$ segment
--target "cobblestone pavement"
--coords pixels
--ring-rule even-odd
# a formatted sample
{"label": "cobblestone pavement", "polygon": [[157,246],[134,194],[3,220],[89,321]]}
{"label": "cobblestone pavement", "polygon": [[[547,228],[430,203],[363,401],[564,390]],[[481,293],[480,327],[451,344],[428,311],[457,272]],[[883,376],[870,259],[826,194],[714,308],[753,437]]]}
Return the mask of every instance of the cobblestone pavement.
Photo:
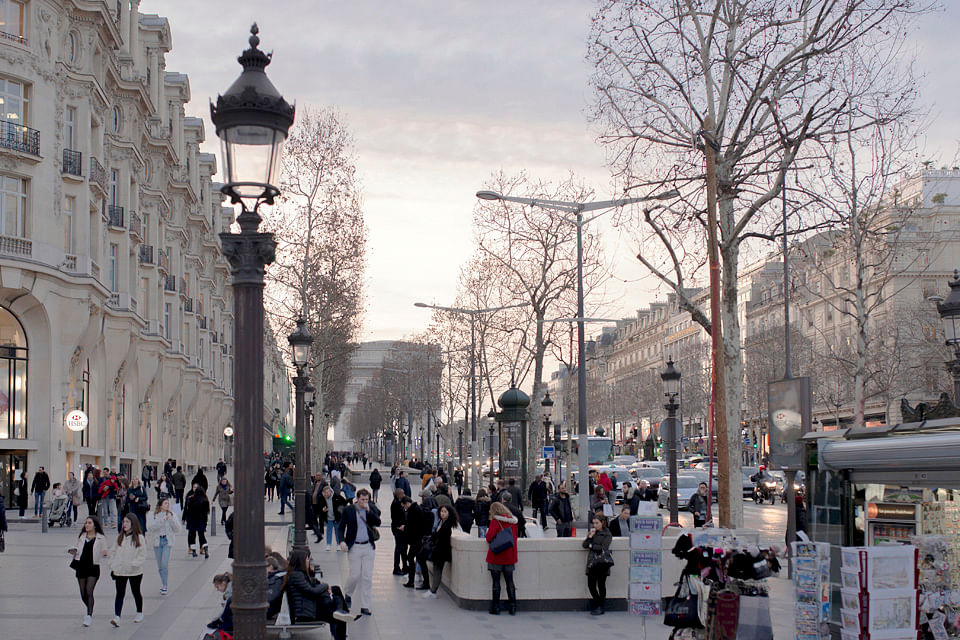
{"label": "cobblestone pavement", "polygon": [[[159,579],[152,553],[148,557],[143,585],[145,621],[133,625],[134,604],[128,593],[122,623],[116,630],[110,626],[115,588],[107,570],[97,585],[93,627],[82,628],[83,607],[66,551],[75,541],[79,528],[54,528],[41,535],[39,524],[12,520],[5,553],[0,554],[0,639],[41,640],[73,638],[141,640],[193,640],[199,637],[206,622],[220,614],[220,596],[210,584],[214,573],[230,570],[231,561],[226,557],[228,541],[218,525],[218,535],[210,538],[210,559],[190,558],[186,551],[186,536],[179,536],[170,564],[169,595],[159,596]],[[387,528],[378,544],[375,562],[372,615],[349,625],[348,634],[352,640],[408,639],[414,633],[419,640],[447,640],[452,634],[466,638],[517,638],[532,637],[565,639],[618,636],[664,640],[670,631],[653,618],[644,626],[640,619],[616,611],[597,618],[582,612],[521,612],[513,618],[504,614],[497,619],[484,612],[460,610],[442,590],[438,599],[422,599],[422,592],[402,588],[403,577],[392,576],[393,539]],[[792,600],[788,581],[774,578],[770,583],[776,640],[789,640],[793,635]],[[328,583],[343,584],[348,571],[346,553],[327,551],[309,535],[313,556]],[[277,501],[266,504],[266,541],[274,549],[285,550],[290,515],[277,516]],[[388,484],[381,491],[385,528],[389,521]],[[303,638],[329,638],[327,630],[298,633]]]}

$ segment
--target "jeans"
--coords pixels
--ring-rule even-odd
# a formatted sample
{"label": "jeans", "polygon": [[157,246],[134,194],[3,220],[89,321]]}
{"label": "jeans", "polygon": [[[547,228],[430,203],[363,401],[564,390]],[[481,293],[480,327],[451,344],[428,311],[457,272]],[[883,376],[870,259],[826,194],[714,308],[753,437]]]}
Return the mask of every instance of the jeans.
{"label": "jeans", "polygon": [[35,499],[34,514],[35,516],[39,516],[43,505],[45,496],[45,492],[35,492],[34,495]]}
{"label": "jeans", "polygon": [[331,543],[333,537],[335,536],[338,545],[341,541],[338,529],[337,522],[328,520],[326,523],[326,544],[329,546]]}
{"label": "jeans", "polygon": [[103,523],[116,522],[117,518],[116,502],[115,497],[111,496],[100,500],[100,507],[103,511]]}
{"label": "jeans", "polygon": [[289,503],[289,499],[290,493],[285,491],[280,493],[281,509],[280,514],[284,514],[284,508],[285,506],[291,510],[291,512],[295,508]]}
{"label": "jeans", "polygon": [[563,537],[571,537],[572,531],[572,522],[562,522],[558,521],[556,524],[557,536],[558,538]]}
{"label": "jeans", "polygon": [[488,528],[488,526],[479,526],[479,524],[477,528],[478,532],[478,537],[483,538],[485,538]]}
{"label": "jeans", "polygon": [[168,582],[168,569],[171,550],[171,546],[167,543],[167,538],[164,536],[159,538],[159,544],[154,549],[159,573],[161,581],[162,588],[166,590]]}

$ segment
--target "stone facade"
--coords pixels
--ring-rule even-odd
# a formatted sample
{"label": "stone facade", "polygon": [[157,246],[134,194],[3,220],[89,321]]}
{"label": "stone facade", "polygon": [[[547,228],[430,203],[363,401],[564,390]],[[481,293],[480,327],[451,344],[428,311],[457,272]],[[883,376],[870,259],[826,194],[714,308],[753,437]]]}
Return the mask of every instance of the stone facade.
{"label": "stone facade", "polygon": [[[224,207],[214,177],[216,157],[198,151],[205,134],[202,120],[184,116],[184,104],[191,99],[188,77],[165,71],[164,57],[173,44],[167,19],[138,13],[139,0],[96,2],[81,0],[8,0],[7,33],[0,34],[0,188],[0,340],[8,357],[0,366],[0,454],[0,489],[9,498],[9,484],[16,469],[46,467],[54,482],[90,463],[139,474],[142,466],[173,458],[188,468],[211,465],[225,453],[224,428],[233,422],[233,317],[228,265],[221,253],[218,233],[230,229],[234,210]],[[267,376],[269,406],[289,413],[289,380],[281,369],[281,384]],[[89,415],[89,427],[80,433],[64,429],[64,415],[77,408]]]}

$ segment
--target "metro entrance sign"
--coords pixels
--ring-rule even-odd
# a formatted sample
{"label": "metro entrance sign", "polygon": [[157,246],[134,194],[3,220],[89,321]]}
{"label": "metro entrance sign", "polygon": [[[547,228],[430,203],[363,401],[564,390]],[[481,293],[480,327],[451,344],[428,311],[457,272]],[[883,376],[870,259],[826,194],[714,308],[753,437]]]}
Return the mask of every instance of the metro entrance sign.
{"label": "metro entrance sign", "polygon": [[546,446],[542,447],[542,458],[547,459],[553,459],[555,455],[555,447],[551,445],[552,446]]}

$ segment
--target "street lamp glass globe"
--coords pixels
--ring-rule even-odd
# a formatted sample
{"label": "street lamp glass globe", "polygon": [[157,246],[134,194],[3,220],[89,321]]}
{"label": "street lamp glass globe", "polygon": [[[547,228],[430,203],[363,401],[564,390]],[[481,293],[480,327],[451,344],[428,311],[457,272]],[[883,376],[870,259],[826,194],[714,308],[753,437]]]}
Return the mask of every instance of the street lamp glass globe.
{"label": "street lamp glass globe", "polygon": [[661,379],[663,380],[665,396],[675,396],[679,394],[679,389],[681,374],[679,370],[675,368],[672,359],[669,359],[666,368],[661,374]]}
{"label": "street lamp glass globe", "polygon": [[947,298],[936,305],[941,319],[945,336],[945,342],[949,345],[956,347],[960,347],[960,272],[955,270],[954,275],[954,280],[949,283],[951,291]]}
{"label": "street lamp glass globe", "polygon": [[310,349],[313,341],[313,337],[306,328],[306,322],[302,317],[297,320],[297,328],[288,337],[288,342],[292,349],[292,356],[294,365],[300,370],[309,362]]}

